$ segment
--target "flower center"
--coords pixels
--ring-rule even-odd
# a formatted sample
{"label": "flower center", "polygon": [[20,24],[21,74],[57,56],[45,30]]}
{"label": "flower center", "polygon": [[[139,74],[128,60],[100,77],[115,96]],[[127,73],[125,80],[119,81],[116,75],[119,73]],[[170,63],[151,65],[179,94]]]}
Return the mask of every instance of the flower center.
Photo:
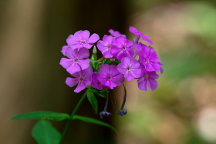
{"label": "flower center", "polygon": [[150,61],[147,57],[146,62],[146,63],[150,63]]}
{"label": "flower center", "polygon": [[78,62],[78,60],[80,59],[76,58],[75,57],[74,62]]}
{"label": "flower center", "polygon": [[111,80],[112,78],[112,76],[108,76],[108,80]]}
{"label": "flower center", "polygon": [[110,49],[111,47],[111,45],[108,45],[107,48]]}
{"label": "flower center", "polygon": [[132,68],[128,66],[127,69],[127,70],[131,70]]}
{"label": "flower center", "polygon": [[80,42],[81,44],[85,44],[87,42],[85,40],[81,40]]}
{"label": "flower center", "polygon": [[124,46],[122,48],[123,50],[127,50],[125,49],[128,47]]}
{"label": "flower center", "polygon": [[148,78],[149,78],[149,75],[147,74],[143,77]]}
{"label": "flower center", "polygon": [[82,81],[85,79],[82,77],[81,76],[79,80]]}

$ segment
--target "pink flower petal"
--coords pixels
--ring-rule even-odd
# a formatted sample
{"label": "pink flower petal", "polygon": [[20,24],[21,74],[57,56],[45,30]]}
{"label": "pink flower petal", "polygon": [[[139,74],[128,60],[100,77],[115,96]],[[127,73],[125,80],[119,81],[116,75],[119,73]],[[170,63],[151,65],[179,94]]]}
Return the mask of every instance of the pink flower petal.
{"label": "pink flower petal", "polygon": [[149,79],[147,83],[147,85],[151,90],[155,90],[156,89],[158,85],[157,81],[153,79]]}
{"label": "pink flower petal", "polygon": [[138,88],[144,91],[147,91],[147,80],[146,82],[145,78],[140,78],[140,80],[139,78],[137,82],[138,84]]}
{"label": "pink flower petal", "polygon": [[127,81],[130,81],[134,79],[134,77],[130,71],[126,71],[126,73],[124,75]]}
{"label": "pink flower petal", "polygon": [[130,71],[132,76],[135,78],[139,78],[141,75],[141,69],[134,69]]}
{"label": "pink flower petal", "polygon": [[113,78],[113,83],[114,81],[117,85],[118,86],[122,85],[122,83],[124,80],[124,79],[123,75],[119,73],[119,74],[114,77]]}
{"label": "pink flower petal", "polygon": [[138,34],[138,30],[134,27],[130,26],[129,29],[129,31],[135,35],[137,35]]}
{"label": "pink flower petal", "polygon": [[107,64],[103,64],[100,68],[99,73],[102,74],[107,73],[109,70],[109,65]]}
{"label": "pink flower petal", "polygon": [[86,69],[82,72],[82,76],[83,74],[87,79],[88,77],[90,81],[92,78],[93,71],[91,67],[90,67]]}
{"label": "pink flower petal", "polygon": [[82,40],[87,40],[89,38],[90,34],[90,32],[88,30],[84,30],[80,32],[81,41]]}
{"label": "pink flower petal", "polygon": [[66,50],[67,50],[69,46],[63,46],[61,52],[65,57],[66,55]]}
{"label": "pink flower petal", "polygon": [[117,84],[110,80],[108,80],[105,82],[105,86],[109,87],[110,89],[114,89],[117,85]]}
{"label": "pink flower petal", "polygon": [[79,60],[78,64],[81,66],[82,70],[84,70],[88,68],[89,68],[90,64],[90,59],[82,59],[84,60]]}
{"label": "pink flower petal", "polygon": [[91,44],[85,43],[87,44],[83,44],[80,46],[88,49],[92,48],[93,45]]}
{"label": "pink flower petal", "polygon": [[79,83],[78,84],[75,90],[73,91],[76,93],[78,93],[86,88],[86,87],[85,83],[81,82]]}
{"label": "pink flower petal", "polygon": [[78,79],[76,78],[67,77],[65,82],[69,87],[73,87],[78,84]]}
{"label": "pink flower petal", "polygon": [[94,72],[92,76],[92,86],[97,89],[102,90],[103,89],[103,85],[101,83],[98,79],[99,74],[95,72]]}
{"label": "pink flower petal", "polygon": [[74,49],[70,47],[68,47],[65,52],[65,56],[67,56],[67,57],[72,59],[76,57],[76,54]]}
{"label": "pink flower petal", "polygon": [[89,55],[89,50],[85,48],[80,48],[77,52],[77,57],[81,59],[88,58],[90,54]]}
{"label": "pink flower petal", "polygon": [[75,73],[82,71],[81,70],[80,66],[76,63],[71,64],[67,69],[66,68],[67,72],[68,72],[72,75]]}
{"label": "pink flower petal", "polygon": [[60,63],[61,66],[66,69],[72,64],[71,60],[66,58],[61,58]]}
{"label": "pink flower petal", "polygon": [[74,41],[75,43],[77,38],[73,35],[69,35],[67,39],[66,40],[67,44],[70,45],[74,44]]}
{"label": "pink flower petal", "polygon": [[93,33],[95,34],[92,34],[88,40],[89,43],[94,43],[96,42],[101,38],[97,35],[99,34]]}

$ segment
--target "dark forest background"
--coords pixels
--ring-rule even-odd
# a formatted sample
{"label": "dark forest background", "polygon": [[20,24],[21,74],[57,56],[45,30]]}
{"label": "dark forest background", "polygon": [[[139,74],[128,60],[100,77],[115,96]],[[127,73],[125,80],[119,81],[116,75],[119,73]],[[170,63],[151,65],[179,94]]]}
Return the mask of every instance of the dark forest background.
{"label": "dark forest background", "polygon": [[[216,0],[210,0],[121,0],[5,0],[1,0],[0,3],[0,143],[5,144],[32,144],[36,143],[31,136],[31,129],[35,122],[30,120],[12,121],[9,117],[21,113],[43,110],[70,113],[80,96],[79,94],[74,94],[72,89],[66,86],[64,82],[68,74],[59,66],[59,61],[62,56],[60,52],[61,48],[65,43],[67,36],[81,29],[88,29],[92,33],[97,33],[102,37],[111,28],[127,34],[131,37],[128,31],[128,26],[134,26],[152,38],[163,62],[165,71],[159,81],[159,88],[154,92],[142,92],[138,90],[135,81],[127,84],[127,88],[129,92],[129,99],[127,102],[128,115],[124,117],[120,117],[114,116],[106,121],[118,128],[119,132],[116,134],[106,128],[77,121],[74,121],[66,138],[65,143],[91,144],[133,144],[212,144],[216,143],[216,69],[215,65],[216,61]],[[85,101],[78,114],[99,118],[93,111],[88,101]],[[62,131],[66,121],[59,123],[53,123],[59,131]],[[121,92],[121,88],[114,91],[117,101]],[[102,107],[104,100],[99,98],[100,107]],[[111,109],[115,109],[119,105],[112,105]]]}

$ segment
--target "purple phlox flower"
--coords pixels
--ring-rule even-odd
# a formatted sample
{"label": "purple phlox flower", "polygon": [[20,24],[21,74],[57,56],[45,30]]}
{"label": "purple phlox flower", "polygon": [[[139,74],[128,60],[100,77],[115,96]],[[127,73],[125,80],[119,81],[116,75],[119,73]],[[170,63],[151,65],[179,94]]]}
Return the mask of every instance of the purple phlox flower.
{"label": "purple phlox flower", "polygon": [[111,50],[113,38],[112,36],[104,35],[103,40],[98,41],[97,46],[98,48],[102,53],[105,59],[106,58],[112,58],[113,56],[111,52]]}
{"label": "purple phlox flower", "polygon": [[75,32],[75,34],[73,35],[69,35],[69,36],[66,41],[67,41],[67,44],[73,48],[75,49],[76,48],[85,48],[90,49],[93,45],[93,44],[99,40],[99,36],[95,33],[90,36],[90,32],[87,30],[82,30]]}
{"label": "purple phlox flower", "polygon": [[102,90],[104,88],[102,84],[101,83],[98,78],[99,74],[96,72],[94,72],[92,76],[92,86],[97,89],[100,90]]}
{"label": "purple phlox flower", "polygon": [[92,74],[93,72],[91,68],[87,68],[89,69],[83,70],[74,74],[71,75],[75,77],[74,78],[68,77],[66,79],[66,84],[70,87],[74,87],[76,84],[77,86],[74,91],[74,92],[78,93],[83,90],[89,85],[91,84],[92,80]]}
{"label": "purple phlox flower", "polygon": [[149,46],[145,46],[139,53],[139,57],[141,64],[145,67],[146,71],[150,71],[161,72],[161,67],[162,63],[160,61],[156,52],[153,48]]}
{"label": "purple phlox flower", "polygon": [[113,89],[118,86],[122,85],[122,83],[124,79],[123,75],[120,73],[119,72],[116,68],[116,66],[114,65],[103,64],[100,68],[99,71],[99,76],[98,78],[99,80],[102,84],[103,85],[110,88],[111,89]]}
{"label": "purple phlox flower", "polygon": [[132,57],[126,57],[122,59],[120,64],[118,64],[117,68],[120,73],[123,74],[127,81],[133,80],[135,78],[139,78],[141,75],[141,71],[139,62],[138,62]]}
{"label": "purple phlox flower", "polygon": [[83,70],[87,69],[90,65],[89,62],[90,64],[90,59],[88,59],[89,57],[89,50],[84,48],[77,49],[73,49],[70,47],[66,48],[65,45],[62,50],[62,53],[67,57],[69,58],[61,58],[60,63],[61,66],[66,69],[66,71],[70,73],[71,74],[73,74],[82,70]]}
{"label": "purple phlox flower", "polygon": [[122,37],[117,37],[119,38],[115,38],[113,41],[113,46],[111,50],[111,51],[114,56],[115,57],[119,60],[120,60],[124,57],[132,57],[134,54],[134,52],[132,48],[133,44],[132,42],[127,39]]}
{"label": "purple phlox flower", "polygon": [[138,88],[142,90],[147,91],[148,88],[152,90],[155,90],[157,88],[158,84],[156,80],[154,80],[159,78],[159,75],[155,72],[148,72],[143,69],[142,76],[143,77],[139,78],[137,82],[138,82]]}
{"label": "purple phlox flower", "polygon": [[136,38],[135,43],[138,42],[138,41],[140,37],[145,41],[152,45],[153,45],[152,39],[151,41],[149,38],[149,36],[147,36],[140,32],[134,27],[130,26],[129,29],[130,32],[137,36],[137,40]]}
{"label": "purple phlox flower", "polygon": [[122,37],[126,38],[126,35],[124,35],[119,32],[112,29],[110,29],[109,32],[113,37]]}

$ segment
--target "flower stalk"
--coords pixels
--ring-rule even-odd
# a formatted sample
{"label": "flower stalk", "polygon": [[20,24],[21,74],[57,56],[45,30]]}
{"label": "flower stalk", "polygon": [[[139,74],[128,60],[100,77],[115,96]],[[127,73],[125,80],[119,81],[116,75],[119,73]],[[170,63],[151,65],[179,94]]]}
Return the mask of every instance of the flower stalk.
{"label": "flower stalk", "polygon": [[58,144],[62,144],[63,141],[68,131],[71,124],[73,118],[77,112],[79,108],[84,100],[86,96],[86,91],[81,97],[78,102],[75,106],[70,116],[70,120],[69,118],[65,126],[63,133],[61,137],[60,143]]}

